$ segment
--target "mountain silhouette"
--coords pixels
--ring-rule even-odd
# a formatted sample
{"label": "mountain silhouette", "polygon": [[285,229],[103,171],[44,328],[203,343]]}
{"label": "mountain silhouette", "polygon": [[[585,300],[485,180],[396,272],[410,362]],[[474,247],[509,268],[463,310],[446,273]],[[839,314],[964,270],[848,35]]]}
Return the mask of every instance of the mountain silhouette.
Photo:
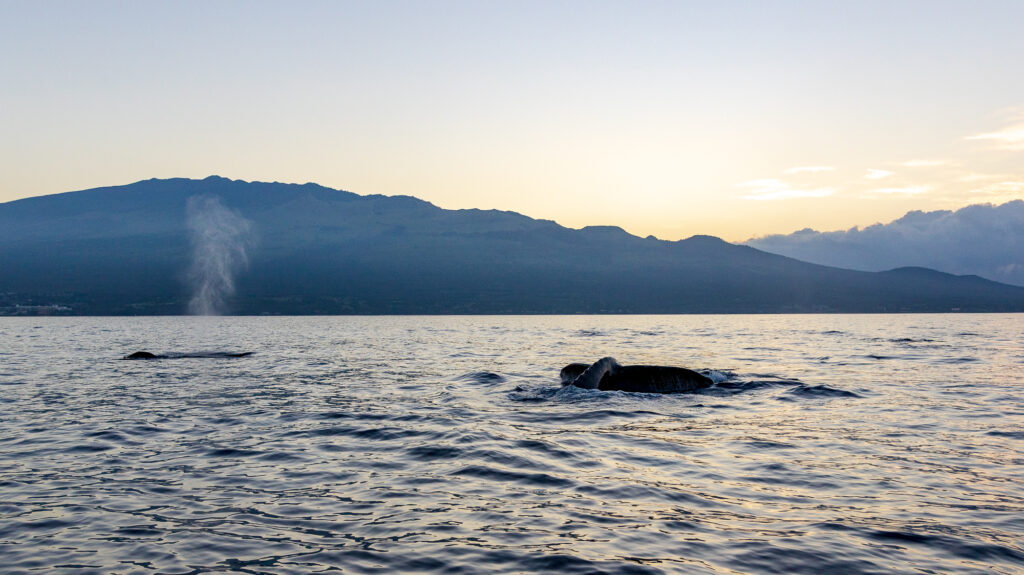
{"label": "mountain silhouette", "polygon": [[192,291],[189,278],[194,256],[186,219],[188,198],[210,196],[251,224],[246,266],[239,268],[226,312],[241,314],[749,313],[857,312],[1024,311],[1024,289],[970,276],[956,276],[915,267],[881,272],[854,271],[812,264],[700,235],[676,242],[636,237],[615,226],[592,226],[577,230],[510,212],[491,210],[446,210],[410,196],[359,195],[312,184],[252,183],[213,176],[202,180],[167,179],[24,199],[0,204],[0,309],[12,313],[46,309],[77,314],[185,314]]}

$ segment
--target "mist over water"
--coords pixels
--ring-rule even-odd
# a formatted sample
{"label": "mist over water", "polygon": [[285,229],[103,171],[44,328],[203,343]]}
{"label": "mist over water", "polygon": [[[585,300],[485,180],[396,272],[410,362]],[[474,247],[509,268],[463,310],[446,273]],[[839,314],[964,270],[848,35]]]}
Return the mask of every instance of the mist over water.
{"label": "mist over water", "polygon": [[247,251],[252,239],[251,223],[237,212],[223,205],[217,196],[194,196],[188,199],[186,208],[187,224],[193,249],[193,262],[188,276],[193,294],[188,307],[190,315],[219,315],[225,311],[227,300],[235,293],[235,276],[248,262]]}

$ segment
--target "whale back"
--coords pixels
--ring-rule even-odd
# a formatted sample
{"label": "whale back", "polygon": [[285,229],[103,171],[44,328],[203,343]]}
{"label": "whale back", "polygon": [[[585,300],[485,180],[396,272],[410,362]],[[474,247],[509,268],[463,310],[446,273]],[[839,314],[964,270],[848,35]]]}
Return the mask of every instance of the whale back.
{"label": "whale back", "polygon": [[[680,367],[635,365],[637,366],[622,366],[616,374],[605,374],[598,386],[599,390],[612,390],[648,393],[681,393],[692,392],[712,386],[713,380],[695,371]],[[571,363],[560,370],[560,378],[563,386],[571,385],[591,364]]]}
{"label": "whale back", "polygon": [[195,352],[175,352],[163,354],[155,354],[145,351],[140,351],[121,357],[125,360],[171,359],[234,358],[248,357],[254,352],[223,352],[217,351]]}
{"label": "whale back", "polygon": [[648,393],[681,393],[692,392],[712,386],[714,382],[709,378],[695,371],[679,367],[634,365],[636,366],[623,366],[617,373],[605,375],[599,384],[598,389]]}

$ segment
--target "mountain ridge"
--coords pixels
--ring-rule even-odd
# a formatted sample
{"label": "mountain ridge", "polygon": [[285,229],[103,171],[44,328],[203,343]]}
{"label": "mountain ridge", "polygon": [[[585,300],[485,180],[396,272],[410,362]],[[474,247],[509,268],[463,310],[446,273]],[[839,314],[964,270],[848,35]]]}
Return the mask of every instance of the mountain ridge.
{"label": "mountain ridge", "polygon": [[194,288],[188,281],[195,258],[186,205],[193,196],[217,197],[229,211],[251,224],[252,238],[246,238],[248,267],[236,270],[236,292],[224,311],[237,314],[546,313],[719,313],[963,311],[1024,311],[1024,289],[975,278],[943,274],[861,272],[809,263],[701,234],[675,241],[633,235],[616,226],[590,226],[577,230],[509,211],[469,209],[447,210],[412,196],[359,195],[314,184],[248,182],[212,176],[201,180],[182,178],[144,180],[131,184],[21,199],[0,206],[0,308],[18,311],[17,305],[61,305],[76,314],[183,314]]}

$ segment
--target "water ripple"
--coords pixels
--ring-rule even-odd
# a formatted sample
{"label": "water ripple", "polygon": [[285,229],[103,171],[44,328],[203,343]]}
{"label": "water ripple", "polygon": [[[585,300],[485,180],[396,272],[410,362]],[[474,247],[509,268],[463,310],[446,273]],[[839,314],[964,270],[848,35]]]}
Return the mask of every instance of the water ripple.
{"label": "water ripple", "polygon": [[[457,573],[1020,573],[1024,568],[1024,455],[1019,343],[1024,337],[1018,316],[750,316],[358,318],[3,318],[4,350],[0,378],[0,553],[9,572],[184,573],[434,572]],[[624,363],[681,365],[700,370],[716,382],[701,393],[663,396],[562,388],[557,377],[559,366],[612,354]],[[182,358],[166,362],[120,362],[121,349],[224,349],[257,350],[243,359]]]}

